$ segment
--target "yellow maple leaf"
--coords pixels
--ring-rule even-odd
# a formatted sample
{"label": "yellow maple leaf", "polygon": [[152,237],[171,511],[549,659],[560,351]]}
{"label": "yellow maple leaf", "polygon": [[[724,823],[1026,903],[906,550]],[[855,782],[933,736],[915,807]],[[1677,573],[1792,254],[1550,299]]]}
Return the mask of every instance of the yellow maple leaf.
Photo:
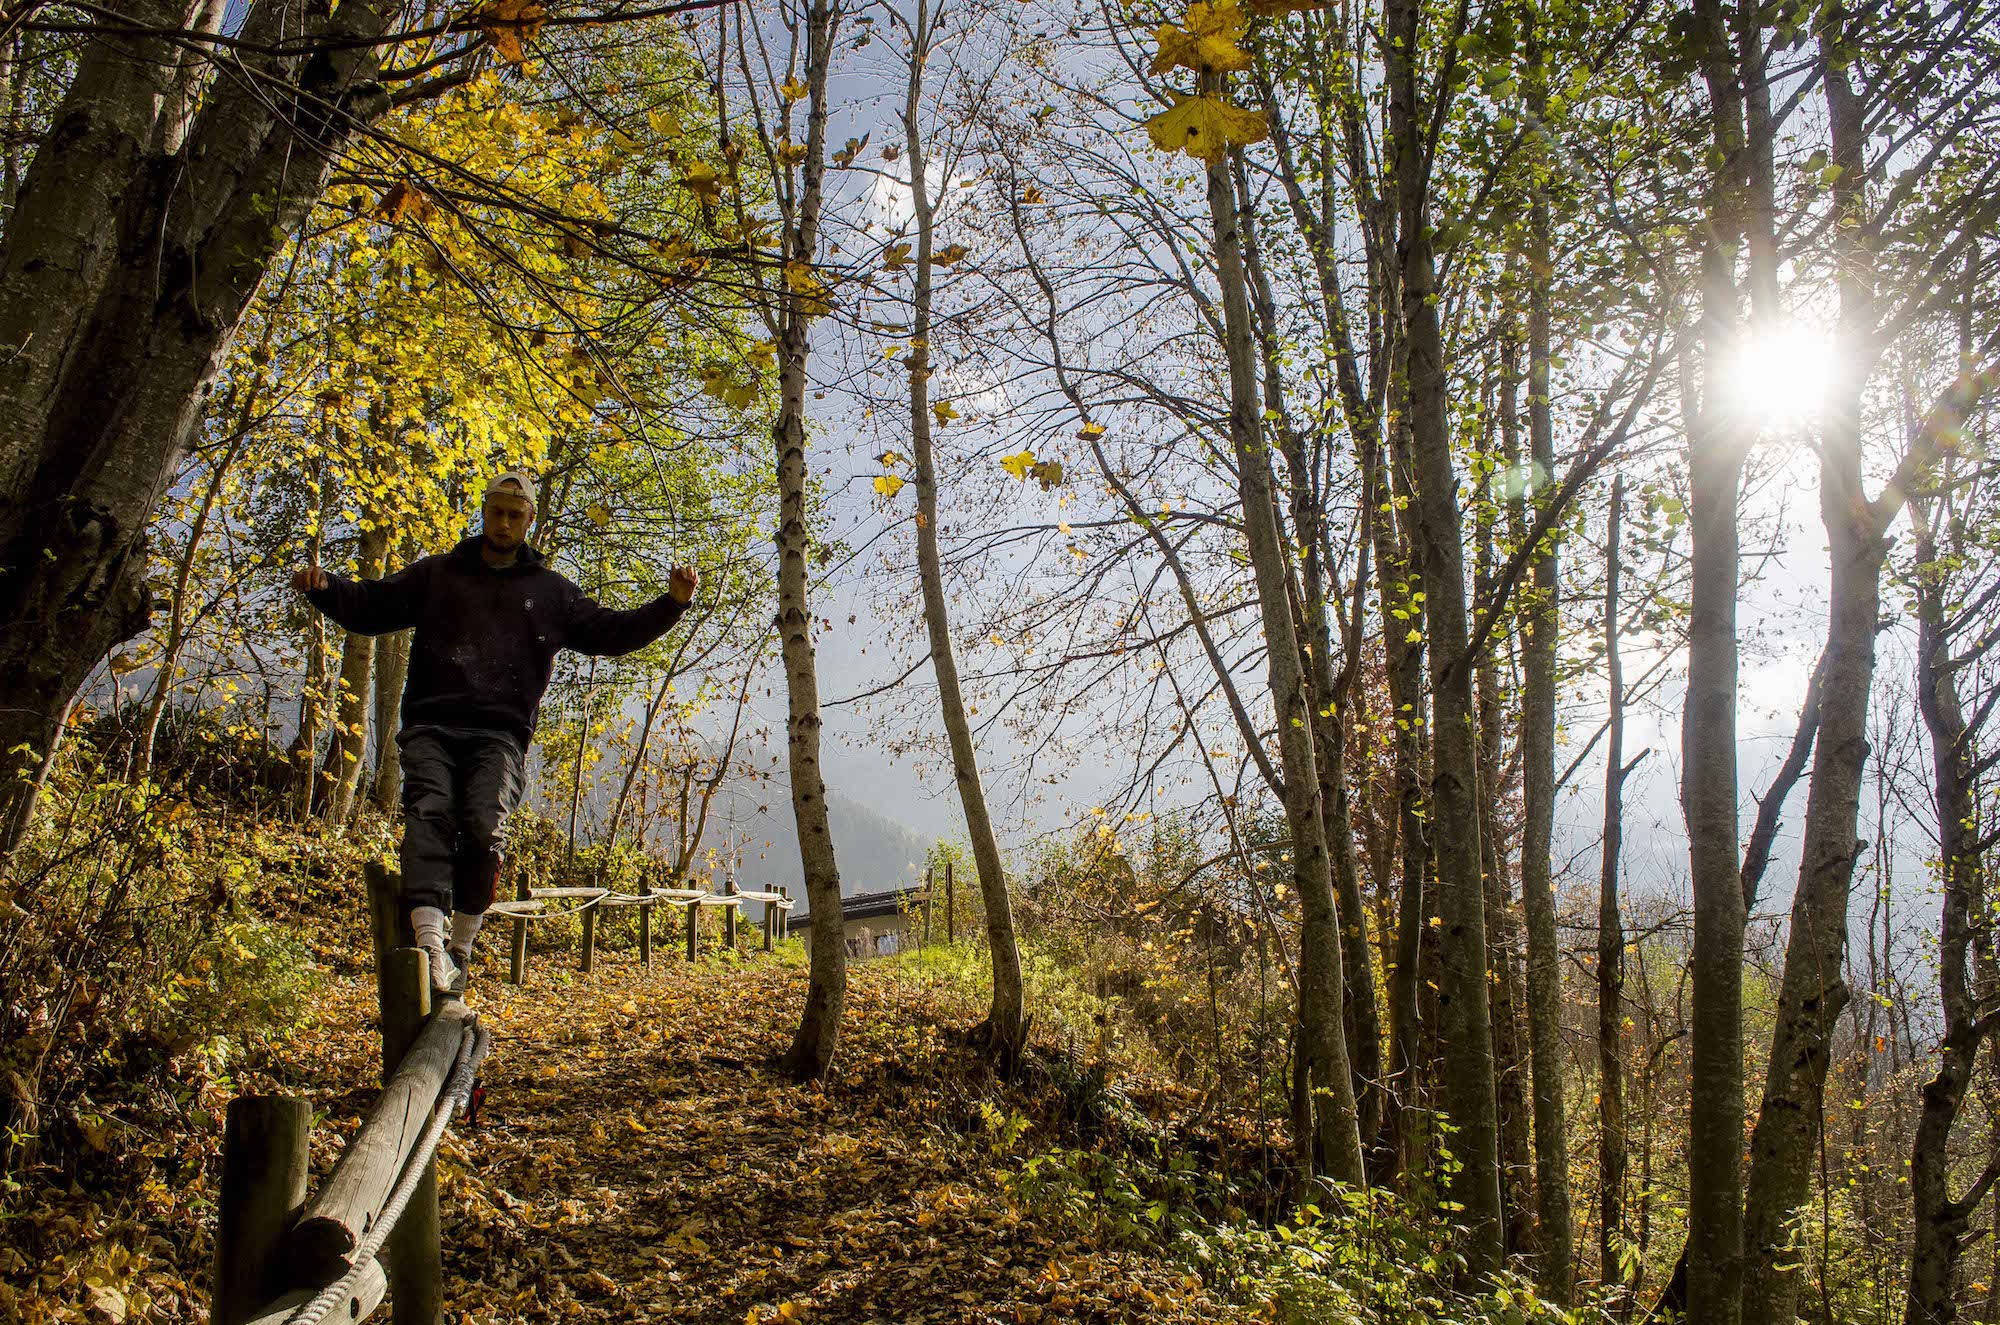
{"label": "yellow maple leaf", "polygon": [[1003,458],[1000,463],[1007,472],[1018,480],[1025,481],[1036,462],[1036,458],[1032,450],[1023,450],[1022,452]]}
{"label": "yellow maple leaf", "polygon": [[592,503],[586,510],[585,514],[594,526],[600,529],[608,528],[611,518],[611,513],[602,503]]}
{"label": "yellow maple leaf", "polygon": [[1145,121],[1152,143],[1163,151],[1183,151],[1211,165],[1223,159],[1229,147],[1261,141],[1269,131],[1262,113],[1237,107],[1216,97],[1174,93],[1174,105]]}
{"label": "yellow maple leaf", "polygon": [[786,263],[785,274],[786,285],[795,293],[807,295],[817,295],[824,292],[824,288],[809,263],[798,261]]}
{"label": "yellow maple leaf", "polygon": [[780,87],[781,94],[786,101],[793,102],[804,100],[809,94],[809,88],[795,77],[788,77]]}
{"label": "yellow maple leaf", "polygon": [[1183,27],[1169,23],[1160,25],[1155,34],[1160,47],[1150,69],[1157,75],[1178,66],[1205,73],[1235,72],[1250,68],[1252,58],[1239,46],[1248,22],[1236,0],[1191,0]]}
{"label": "yellow maple leaf", "polygon": [[377,215],[394,225],[408,218],[421,221],[428,219],[434,209],[430,199],[419,186],[408,180],[401,180],[389,188],[377,202],[375,210]]}
{"label": "yellow maple leaf", "polygon": [[1024,205],[1034,205],[1043,203],[1045,199],[1043,192],[1036,186],[1031,184],[1021,193],[1020,200]]}
{"label": "yellow maple leaf", "polygon": [[707,200],[712,201],[719,197],[722,181],[715,169],[706,162],[696,161],[690,165],[681,180],[682,185]]}
{"label": "yellow maple leaf", "polygon": [[907,481],[902,478],[892,474],[877,476],[873,481],[873,487],[877,494],[885,498],[894,498]]}
{"label": "yellow maple leaf", "polygon": [[932,411],[938,425],[943,426],[953,419],[960,418],[959,413],[948,399],[936,402],[932,406]]}
{"label": "yellow maple leaf", "polygon": [[1106,430],[1105,426],[1097,423],[1086,422],[1079,430],[1076,435],[1079,440],[1092,441],[1105,435]]}
{"label": "yellow maple leaf", "polygon": [[655,110],[647,113],[648,122],[654,133],[663,138],[676,138],[682,136],[684,129],[673,111]]}
{"label": "yellow maple leaf", "polygon": [[969,255],[969,249],[963,245],[954,243],[937,252],[933,256],[933,263],[938,266],[951,266],[962,260]]}
{"label": "yellow maple leaf", "polygon": [[783,165],[795,165],[804,161],[808,150],[805,145],[792,143],[788,141],[781,141],[778,145],[776,151],[778,158]]}
{"label": "yellow maple leaf", "polygon": [[911,258],[911,245],[907,243],[897,243],[890,246],[885,252],[883,258],[883,269],[893,272],[899,272],[907,266]]}
{"label": "yellow maple leaf", "polygon": [[517,67],[526,62],[524,43],[535,39],[546,16],[546,9],[531,0],[498,0],[474,12],[471,18],[504,61]]}

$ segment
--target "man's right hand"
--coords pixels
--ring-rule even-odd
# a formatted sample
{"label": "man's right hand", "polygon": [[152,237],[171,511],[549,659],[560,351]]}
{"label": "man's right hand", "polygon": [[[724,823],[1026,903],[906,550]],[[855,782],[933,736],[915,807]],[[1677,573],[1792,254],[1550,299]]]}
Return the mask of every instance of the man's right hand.
{"label": "man's right hand", "polygon": [[301,593],[326,589],[330,583],[330,579],[326,573],[315,565],[296,570],[290,582],[294,590]]}

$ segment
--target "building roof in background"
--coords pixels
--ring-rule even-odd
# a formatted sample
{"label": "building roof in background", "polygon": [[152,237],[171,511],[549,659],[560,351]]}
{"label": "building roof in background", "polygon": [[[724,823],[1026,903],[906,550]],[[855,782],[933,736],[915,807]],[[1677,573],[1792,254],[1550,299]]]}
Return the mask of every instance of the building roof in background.
{"label": "building roof in background", "polygon": [[[921,906],[928,898],[927,891],[919,887],[853,894],[842,899],[842,916],[844,921],[875,919],[896,914],[905,906]],[[810,927],[811,917],[809,912],[795,911],[787,917],[786,933],[791,934]]]}

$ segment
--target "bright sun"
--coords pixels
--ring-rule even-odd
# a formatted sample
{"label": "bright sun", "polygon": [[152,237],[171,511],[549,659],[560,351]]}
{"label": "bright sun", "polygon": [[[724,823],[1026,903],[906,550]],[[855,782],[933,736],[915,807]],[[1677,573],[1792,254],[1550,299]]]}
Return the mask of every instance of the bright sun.
{"label": "bright sun", "polygon": [[1763,425],[1781,429],[1802,427],[1816,422],[1834,376],[1834,353],[1827,340],[1810,328],[1792,325],[1778,329],[1750,332],[1723,378],[1722,387],[1733,406]]}

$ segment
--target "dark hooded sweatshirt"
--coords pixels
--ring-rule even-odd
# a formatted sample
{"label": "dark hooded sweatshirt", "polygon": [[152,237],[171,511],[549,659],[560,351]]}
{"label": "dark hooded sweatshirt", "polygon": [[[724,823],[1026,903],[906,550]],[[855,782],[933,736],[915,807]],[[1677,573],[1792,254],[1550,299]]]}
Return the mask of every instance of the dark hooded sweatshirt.
{"label": "dark hooded sweatshirt", "polygon": [[427,557],[381,580],[356,581],[329,574],[329,587],[305,595],[312,604],[345,629],[367,636],[415,627],[400,715],[405,728],[428,725],[500,730],[529,741],[558,649],[612,657],[631,652],[657,639],[680,618],[686,608],[666,593],[640,608],[622,611],[601,606],[565,577],[546,566],[538,552],[524,545],[512,566],[490,567],[480,554],[481,538],[466,538],[448,553]]}

